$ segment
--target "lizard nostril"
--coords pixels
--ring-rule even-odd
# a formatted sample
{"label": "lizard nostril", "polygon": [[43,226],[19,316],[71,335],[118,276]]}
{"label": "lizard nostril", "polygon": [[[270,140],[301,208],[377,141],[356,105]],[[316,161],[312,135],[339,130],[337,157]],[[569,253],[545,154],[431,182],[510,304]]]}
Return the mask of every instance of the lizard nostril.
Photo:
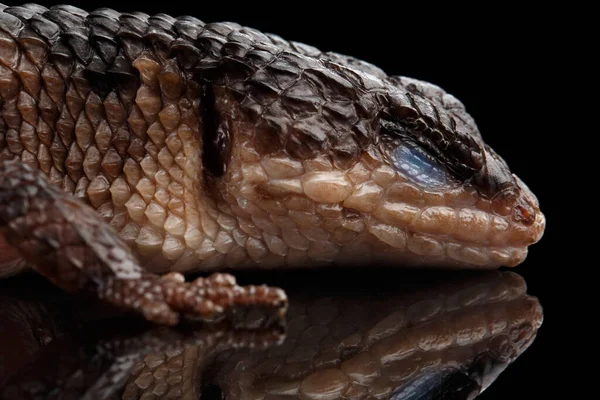
{"label": "lizard nostril", "polygon": [[519,222],[527,226],[532,225],[535,220],[536,215],[535,214],[535,210],[531,207],[525,203],[521,203],[516,205],[514,211],[514,219]]}
{"label": "lizard nostril", "polygon": [[511,188],[509,188],[498,194],[492,201],[493,209],[496,214],[503,216],[507,216],[512,214],[512,219],[517,222],[526,226],[530,226],[536,221],[536,209],[530,203],[525,195]]}

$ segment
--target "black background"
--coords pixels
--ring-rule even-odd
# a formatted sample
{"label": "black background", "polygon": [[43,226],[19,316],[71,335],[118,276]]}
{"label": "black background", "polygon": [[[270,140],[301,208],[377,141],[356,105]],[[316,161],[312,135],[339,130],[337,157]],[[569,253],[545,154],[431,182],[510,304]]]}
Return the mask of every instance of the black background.
{"label": "black background", "polygon": [[[566,371],[577,366],[568,364],[564,355],[571,351],[565,333],[572,328],[573,315],[565,301],[570,295],[567,279],[575,260],[566,256],[571,253],[565,242],[566,221],[579,213],[567,176],[578,164],[565,167],[564,154],[573,151],[565,138],[580,132],[564,129],[562,121],[578,118],[566,112],[566,104],[575,101],[570,93],[581,77],[569,75],[563,70],[564,61],[571,58],[568,34],[570,28],[562,11],[549,8],[527,9],[494,3],[462,10],[456,8],[440,9],[428,2],[418,9],[401,2],[378,3],[369,0],[353,5],[349,2],[308,4],[302,1],[284,1],[273,4],[246,2],[240,5],[225,1],[172,0],[145,3],[71,0],[70,4],[89,10],[105,6],[121,11],[143,11],[150,14],[164,12],[174,16],[190,14],[206,22],[229,20],[327,50],[352,55],[377,65],[388,73],[409,76],[437,84],[462,101],[476,121],[487,143],[499,153],[538,197],[547,220],[547,231],[540,243],[533,246],[526,261],[514,270],[525,278],[531,294],[539,297],[545,313],[545,320],[532,347],[500,376],[480,398],[484,400],[545,398],[550,394],[559,398],[576,398],[566,392]],[[47,6],[53,2],[37,1]]]}

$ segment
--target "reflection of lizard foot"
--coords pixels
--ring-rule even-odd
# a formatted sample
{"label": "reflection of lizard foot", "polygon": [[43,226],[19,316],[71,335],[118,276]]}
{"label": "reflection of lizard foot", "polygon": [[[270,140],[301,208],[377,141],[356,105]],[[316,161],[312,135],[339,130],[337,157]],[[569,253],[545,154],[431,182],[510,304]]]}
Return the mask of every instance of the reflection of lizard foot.
{"label": "reflection of lizard foot", "polygon": [[[105,318],[101,307],[99,314],[89,309],[84,315],[76,311],[78,307],[67,295],[61,296],[47,286],[38,284],[32,292],[31,282],[22,281],[9,285],[3,285],[0,291],[0,351],[0,399],[73,398],[85,399],[132,398],[121,394],[127,379],[144,360],[157,359],[168,354],[170,364],[157,362],[150,364],[159,371],[156,376],[144,375],[138,382],[161,398],[182,398],[185,380],[177,381],[173,368],[182,360],[184,354],[194,354],[193,358],[186,358],[198,366],[194,377],[201,383],[201,364],[223,351],[243,348],[265,350],[282,342],[286,334],[278,327],[251,320],[249,324],[232,330],[228,320],[216,323],[198,324],[182,324],[174,328],[147,324],[143,321],[122,316],[115,318]],[[145,386],[145,381],[149,385],[156,381],[157,386]]]}
{"label": "reflection of lizard foot", "polygon": [[150,274],[145,274],[137,279],[109,279],[105,292],[99,294],[100,297],[117,306],[124,309],[130,309],[141,313],[147,320],[161,324],[172,325],[178,322],[179,315],[183,315],[189,318],[207,321],[213,321],[237,314],[244,310],[255,309],[266,311],[267,315],[277,318],[283,318],[287,305],[287,297],[281,289],[264,286],[252,286],[242,287],[237,285],[234,277],[228,274],[214,274],[206,278],[199,278],[192,282],[186,282],[183,276],[178,273],[171,273],[161,277]]}
{"label": "reflection of lizard foot", "polygon": [[286,309],[287,299],[282,290],[263,286],[239,287],[232,276],[225,274],[217,274],[188,283],[180,273],[171,273],[161,277],[144,271],[127,245],[111,227],[94,210],[50,184],[42,174],[21,162],[2,161],[0,165],[0,234],[3,238],[3,248],[17,251],[37,271],[62,288],[72,293],[81,292],[94,295],[125,310],[132,310],[140,313],[149,321],[169,325],[177,323],[180,314],[203,320],[213,320],[239,314],[240,310],[257,308],[272,317],[282,317]]}

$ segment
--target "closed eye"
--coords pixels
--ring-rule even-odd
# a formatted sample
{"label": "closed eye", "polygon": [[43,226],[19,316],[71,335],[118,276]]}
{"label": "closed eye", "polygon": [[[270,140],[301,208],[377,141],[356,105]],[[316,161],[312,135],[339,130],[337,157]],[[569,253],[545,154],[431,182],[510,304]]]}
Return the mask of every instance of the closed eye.
{"label": "closed eye", "polygon": [[406,142],[400,144],[392,150],[391,156],[391,160],[395,168],[409,179],[422,186],[429,187],[439,187],[447,184],[449,178],[446,168],[418,146],[410,142]]}

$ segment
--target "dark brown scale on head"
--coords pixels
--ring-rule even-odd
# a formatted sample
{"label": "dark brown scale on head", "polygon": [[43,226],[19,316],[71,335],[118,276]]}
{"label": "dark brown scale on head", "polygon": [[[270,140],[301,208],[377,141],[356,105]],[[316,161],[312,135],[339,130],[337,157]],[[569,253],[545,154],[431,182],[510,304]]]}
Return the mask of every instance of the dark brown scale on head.
{"label": "dark brown scale on head", "polygon": [[[285,52],[267,58],[260,65],[268,65],[263,69],[256,69],[245,62],[250,43],[247,36],[233,35],[228,27],[221,24],[211,24],[208,33],[202,33],[197,40],[204,57],[197,70],[198,75],[244,96],[238,106],[255,124],[257,147],[262,154],[272,154],[284,148],[291,157],[302,159],[328,153],[340,167],[351,166],[368,147],[375,145],[393,129],[419,143],[440,160],[462,181],[467,181],[483,168],[483,148],[478,133],[469,133],[472,127],[465,124],[461,118],[455,118],[441,107],[424,98],[412,83],[412,93],[391,79],[382,89],[391,91],[386,103],[368,93],[363,79],[348,80],[353,72],[332,63]],[[492,197],[498,190],[493,184],[506,171],[495,171],[495,175],[488,173],[482,174],[489,183],[479,178],[472,180],[486,196]],[[214,32],[227,33],[233,42],[223,42]],[[286,65],[283,69],[275,66]]]}
{"label": "dark brown scale on head", "polygon": [[[327,69],[324,63],[316,59],[289,52],[274,54],[269,46],[255,43],[253,50],[248,50],[248,36],[243,36],[244,43],[225,44],[215,39],[213,31],[200,34],[198,41],[205,58],[197,67],[197,73],[200,78],[225,87],[240,99],[237,105],[246,119],[254,122],[258,150],[263,154],[271,154],[284,149],[292,157],[298,159],[312,158],[319,154],[331,154],[337,164],[344,167],[350,166],[357,161],[360,151],[373,142],[373,135],[369,139],[361,136],[360,121],[353,102],[358,101],[358,110],[364,109],[365,101],[357,100],[353,84],[335,70]],[[356,140],[352,138],[354,121],[358,124]],[[254,61],[253,65],[247,64],[248,58]],[[374,111],[372,106],[367,106],[369,113]],[[221,58],[220,50],[227,56]],[[217,59],[208,62],[207,57]],[[240,52],[240,45],[246,53]],[[213,29],[220,25],[214,24]]]}

